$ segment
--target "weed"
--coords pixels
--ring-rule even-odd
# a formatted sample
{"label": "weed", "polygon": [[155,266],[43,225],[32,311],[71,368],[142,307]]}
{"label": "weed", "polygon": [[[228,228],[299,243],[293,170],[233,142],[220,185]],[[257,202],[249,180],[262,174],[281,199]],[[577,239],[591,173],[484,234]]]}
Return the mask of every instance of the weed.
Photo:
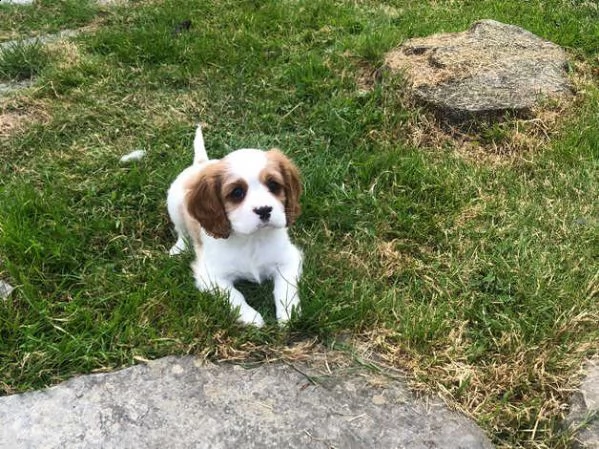
{"label": "weed", "polygon": [[21,81],[29,79],[41,73],[50,61],[41,41],[35,41],[33,42],[17,42],[7,45],[0,49],[0,79],[15,81]]}

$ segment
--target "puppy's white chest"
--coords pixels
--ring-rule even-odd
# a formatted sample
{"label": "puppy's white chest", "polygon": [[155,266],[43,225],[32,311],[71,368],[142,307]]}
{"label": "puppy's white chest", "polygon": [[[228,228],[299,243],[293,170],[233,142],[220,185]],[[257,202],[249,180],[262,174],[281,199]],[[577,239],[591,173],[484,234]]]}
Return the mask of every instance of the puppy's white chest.
{"label": "puppy's white chest", "polygon": [[203,260],[209,271],[231,280],[243,279],[259,283],[273,277],[288,252],[289,242],[285,233],[281,239],[281,232],[270,231],[246,236],[234,236],[225,240],[208,239],[206,242]]}
{"label": "puppy's white chest", "polygon": [[260,283],[260,282],[271,277],[276,269],[277,261],[270,253],[270,248],[259,247],[258,245],[248,245],[241,248],[238,248],[229,255],[230,259],[227,264],[229,268],[229,275],[236,279],[243,279]]}

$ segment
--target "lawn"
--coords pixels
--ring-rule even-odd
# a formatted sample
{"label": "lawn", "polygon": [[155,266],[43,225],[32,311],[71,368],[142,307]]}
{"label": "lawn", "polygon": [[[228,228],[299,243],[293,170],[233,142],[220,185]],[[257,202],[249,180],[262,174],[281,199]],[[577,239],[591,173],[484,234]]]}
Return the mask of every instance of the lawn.
{"label": "lawn", "polygon": [[[597,352],[599,336],[599,58],[599,10],[594,2],[557,0],[353,1],[307,0],[238,1],[196,0],[131,1],[128,6],[98,6],[90,1],[42,1],[33,6],[0,6],[0,40],[34,36],[64,28],[83,30],[67,42],[16,48],[0,56],[0,81],[35,76],[33,86],[0,99],[0,278],[17,287],[8,299],[0,301],[0,393],[10,394],[54,384],[76,374],[113,369],[169,354],[193,354],[214,359],[256,360],[307,340],[373,362],[382,370],[404,369],[414,390],[441,395],[450,405],[472,415],[499,447],[567,447],[574,435],[561,425],[571,389],[577,385],[582,360]],[[304,180],[303,214],[290,233],[306,255],[301,289],[303,314],[282,330],[276,325],[269,286],[244,286],[247,296],[270,323],[262,330],[240,327],[224,302],[195,290],[189,267],[191,255],[171,259],[166,253],[175,240],[165,209],[166,190],[179,171],[191,162],[194,127],[201,121],[209,154],[217,158],[238,147],[279,147],[300,166]],[[385,53],[409,37],[463,30],[482,17],[519,25],[568,49],[578,90],[575,102],[538,134],[538,121],[523,121],[458,141],[435,135],[426,112],[406,101],[400,77],[386,75],[363,82],[380,68]],[[136,149],[146,149],[148,157],[136,163],[120,164],[119,157]],[[516,145],[515,129],[529,131],[531,144]],[[190,30],[176,26],[188,18],[192,24]]]}

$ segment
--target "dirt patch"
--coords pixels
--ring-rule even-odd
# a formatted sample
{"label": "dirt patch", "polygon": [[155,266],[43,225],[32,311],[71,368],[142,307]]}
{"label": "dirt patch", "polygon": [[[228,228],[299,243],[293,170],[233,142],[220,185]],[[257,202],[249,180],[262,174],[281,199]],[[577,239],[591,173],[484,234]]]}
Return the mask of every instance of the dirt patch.
{"label": "dirt patch", "polygon": [[50,115],[46,106],[43,102],[30,99],[24,96],[17,96],[0,102],[0,138],[8,138],[24,130],[26,126],[30,126],[33,123],[44,123],[50,121]]}
{"label": "dirt patch", "polygon": [[18,128],[24,117],[17,113],[13,112],[5,112],[0,114],[0,137],[6,137],[12,134],[13,131]]}

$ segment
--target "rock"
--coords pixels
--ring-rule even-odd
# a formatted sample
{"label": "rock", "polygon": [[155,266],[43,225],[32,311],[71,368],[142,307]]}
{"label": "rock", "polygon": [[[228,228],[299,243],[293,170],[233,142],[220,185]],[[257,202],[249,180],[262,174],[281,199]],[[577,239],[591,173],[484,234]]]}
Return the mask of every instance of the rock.
{"label": "rock", "polygon": [[29,87],[33,84],[32,80],[28,79],[27,80],[19,81],[0,82],[0,98],[13,92]]}
{"label": "rock", "polygon": [[97,0],[97,4],[105,6],[117,6],[126,4],[129,1],[127,0]]}
{"label": "rock", "polygon": [[146,151],[144,150],[139,149],[131,152],[122,156],[119,161],[121,163],[128,163],[132,161],[138,161],[142,159],[146,156]]}
{"label": "rock", "polygon": [[0,280],[0,299],[6,299],[11,294],[14,289],[11,285],[6,282],[2,280]]}
{"label": "rock", "polygon": [[566,422],[572,429],[577,430],[576,437],[579,447],[590,449],[599,449],[599,357],[587,362],[585,366],[585,377],[578,391],[573,395],[571,403],[571,409]]}
{"label": "rock", "polygon": [[[0,0],[0,5],[6,4],[29,5],[33,4],[35,0]],[[126,2],[128,0],[97,0],[98,4],[102,5],[121,4]]]}
{"label": "rock", "polygon": [[190,19],[186,19],[177,24],[173,29],[171,34],[174,36],[178,35],[184,32],[186,32],[190,30],[192,26],[192,22]]}
{"label": "rock", "polygon": [[0,0],[0,5],[7,4],[13,4],[24,5],[28,5],[33,3],[33,0]]}
{"label": "rock", "polygon": [[74,37],[79,34],[79,30],[62,30],[56,33],[39,36],[23,39],[13,40],[5,42],[0,43],[0,52],[10,48],[16,45],[29,45],[44,44],[54,42],[62,39],[66,39]]}
{"label": "rock", "polygon": [[201,365],[191,357],[169,357],[113,373],[82,376],[46,390],[0,398],[0,448],[14,449],[35,447],[54,448],[74,447],[97,448],[171,448],[208,447],[213,449],[242,447],[247,448],[391,448],[408,447],[412,449],[449,448],[492,448],[491,443],[472,422],[435,401],[422,402],[413,398],[401,383],[394,382],[383,388],[369,387],[364,377],[355,373],[348,377],[333,375],[318,377],[301,374],[299,369],[288,365],[266,364],[249,370],[229,365]]}
{"label": "rock", "polygon": [[456,124],[473,119],[483,119],[496,118],[508,112],[523,116],[530,116],[537,107],[547,100],[569,98],[573,95],[573,89],[567,74],[567,55],[560,47],[537,36],[519,27],[490,20],[482,20],[473,24],[466,32],[433,35],[429,37],[410,39],[386,55],[385,65],[394,72],[405,72],[413,99],[430,107],[443,118]]}

